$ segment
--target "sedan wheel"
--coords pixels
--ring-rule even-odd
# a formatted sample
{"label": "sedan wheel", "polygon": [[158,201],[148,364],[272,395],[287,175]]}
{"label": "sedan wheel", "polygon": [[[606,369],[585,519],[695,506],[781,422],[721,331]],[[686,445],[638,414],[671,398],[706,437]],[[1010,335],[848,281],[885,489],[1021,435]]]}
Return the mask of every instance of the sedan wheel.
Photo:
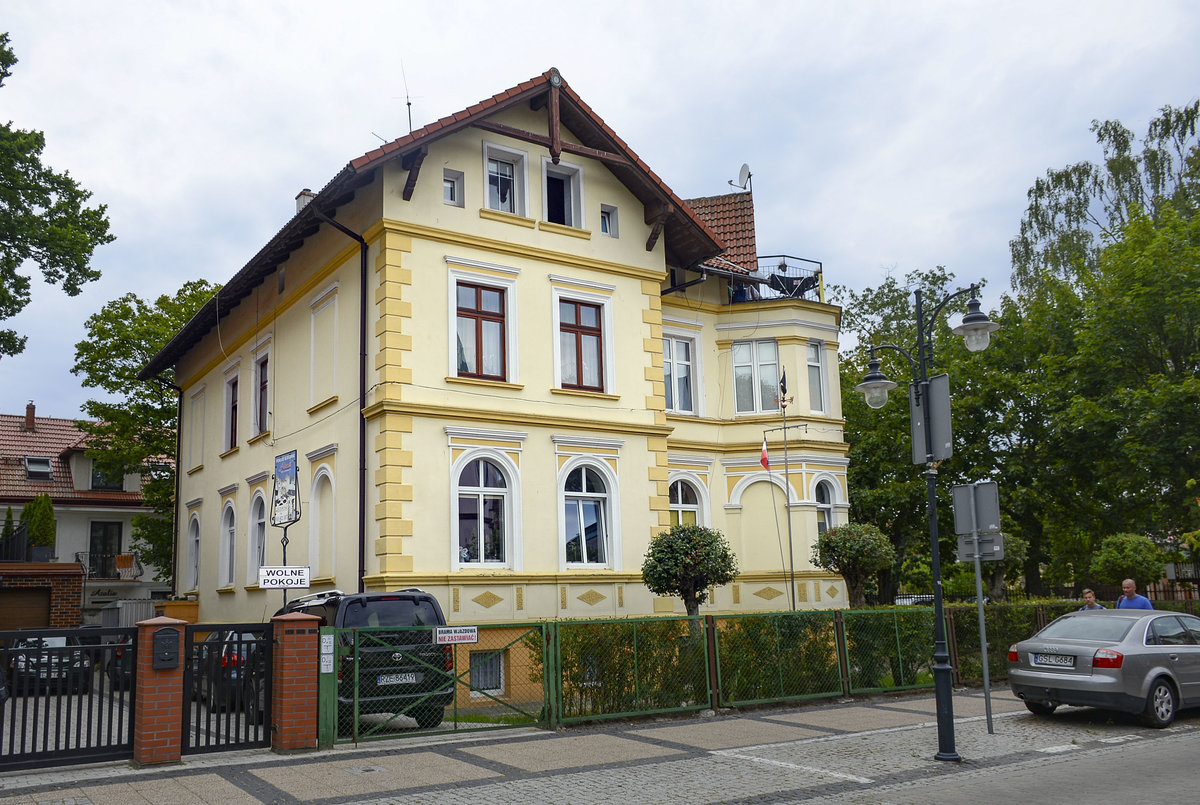
{"label": "sedan wheel", "polygon": [[1164,728],[1171,724],[1174,718],[1177,707],[1176,695],[1172,686],[1165,678],[1160,678],[1153,683],[1141,718],[1145,725],[1155,728]]}
{"label": "sedan wheel", "polygon": [[1024,703],[1029,712],[1041,716],[1049,716],[1053,714],[1057,708],[1057,704],[1048,704],[1043,702],[1026,700]]}

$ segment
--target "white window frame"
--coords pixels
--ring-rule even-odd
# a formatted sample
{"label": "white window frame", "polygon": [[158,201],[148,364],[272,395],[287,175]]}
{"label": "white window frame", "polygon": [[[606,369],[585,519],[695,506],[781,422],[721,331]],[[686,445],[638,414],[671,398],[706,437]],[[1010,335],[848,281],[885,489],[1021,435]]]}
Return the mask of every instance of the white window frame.
{"label": "white window frame", "polygon": [[192,393],[190,399],[190,411],[188,427],[188,460],[186,469],[190,470],[203,465],[205,404],[205,385]]}
{"label": "white window frame", "polygon": [[[834,512],[834,504],[836,499],[834,491],[834,486],[830,481],[823,479],[815,483],[813,489],[813,498],[816,505],[817,515],[817,527],[818,535],[822,534],[837,525]],[[823,489],[826,494],[826,501],[820,501],[820,494]],[[822,515],[824,515],[825,528],[821,529]]]}
{"label": "white window frame", "polygon": [[[528,156],[526,152],[484,140],[483,147],[483,187],[482,206],[486,209],[526,217],[528,205]],[[490,205],[490,172],[488,162],[493,159],[513,164],[513,207],[511,211],[500,210]]]}
{"label": "white window frame", "polygon": [[329,347],[332,363],[330,370],[330,393],[334,395],[338,394],[338,374],[337,370],[338,344],[338,324],[339,304],[338,306],[339,283],[335,282],[325,288],[310,300],[310,369],[309,374],[310,406],[324,401],[324,397],[317,399],[316,379],[317,375],[316,366],[317,352],[316,347],[318,336],[318,318],[322,311],[331,306],[333,342]]}
{"label": "white window frame", "polygon": [[[332,577],[336,575],[336,533],[337,529],[336,508],[336,489],[333,468],[325,462],[312,471],[309,494],[309,509],[306,515],[309,519],[308,562],[313,573],[322,577]],[[322,516],[320,509],[320,486],[321,482],[328,482],[330,491],[329,497],[331,509],[329,522],[333,528],[329,538],[334,541],[330,545],[328,569],[321,560],[322,546],[320,536],[320,528]]]}
{"label": "white window frame", "polygon": [[[828,398],[825,367],[825,347],[823,342],[811,341],[806,346],[806,355],[808,371],[808,388],[811,413],[824,413],[828,411]],[[812,360],[814,348],[816,352],[816,361]]]}
{"label": "white window frame", "polygon": [[[691,409],[685,409],[678,406],[677,387],[670,388],[674,400],[667,403],[666,410],[671,413],[690,415],[700,415],[698,386],[699,372],[699,355],[697,349],[697,340],[694,334],[685,334],[669,331],[664,328],[663,341],[671,343],[671,354],[669,358],[664,348],[664,387],[668,384],[668,365],[675,366],[678,362],[675,357],[676,353],[676,342],[686,342],[690,348],[691,359],[688,363],[691,381]],[[676,378],[672,372],[670,384],[674,384]]]}
{"label": "white window frame", "polygon": [[[226,368],[224,372],[224,382],[223,386],[224,394],[224,425],[222,433],[222,452],[226,452],[238,446],[240,434],[239,421],[239,411],[243,406],[242,399],[243,395],[239,378],[240,374],[240,361]],[[234,396],[236,387],[236,407]]]}
{"label": "white window frame", "polygon": [[606,204],[601,204],[600,209],[599,230],[603,236],[615,238],[619,238],[619,216],[617,207]]}
{"label": "white window frame", "polygon": [[189,519],[188,534],[188,565],[189,583],[188,590],[199,590],[200,558],[200,518],[198,514],[193,514]]}
{"label": "white window frame", "polygon": [[[778,401],[779,378],[781,370],[781,357],[777,339],[748,339],[732,342],[730,349],[730,362],[733,386],[733,402],[736,415],[750,415],[780,411]],[[749,410],[737,409],[736,367],[747,365],[734,363],[736,347],[745,344],[751,348],[751,361],[748,365],[752,367],[751,379],[753,394],[753,408]],[[762,384],[760,372],[762,364],[759,359],[759,344],[770,343],[775,346],[775,357],[776,379],[773,386],[774,398],[769,406],[761,399]]]}
{"label": "white window frame", "polygon": [[229,500],[224,505],[220,522],[219,557],[218,561],[219,569],[218,587],[226,587],[234,585],[236,565],[236,511],[233,501]]}
{"label": "white window frame", "polygon": [[[615,286],[584,282],[579,280],[551,275],[551,283],[560,282],[571,283],[573,287],[552,286],[551,312],[554,382],[555,388],[563,389],[561,358],[560,329],[561,323],[559,304],[561,300],[582,302],[599,306],[601,310],[603,377],[602,393],[614,394],[615,331],[613,327],[613,311],[612,294],[615,290]],[[581,290],[580,285],[591,287],[593,291]]]}
{"label": "white window frame", "polygon": [[492,264],[447,257],[448,269],[447,275],[448,343],[448,377],[458,377],[457,344],[457,287],[460,282],[491,287],[504,292],[505,348],[506,382],[519,383],[517,295],[517,280],[519,269]]}
{"label": "white window frame", "polygon": [[[522,569],[521,553],[523,549],[521,537],[521,490],[519,469],[508,454],[499,448],[466,449],[450,467],[450,546],[452,572],[462,569],[484,569],[501,568]],[[496,465],[505,478],[506,486],[504,490],[504,520],[506,524],[504,539],[504,560],[499,562],[493,561],[464,562],[460,555],[459,512],[460,479],[464,469],[471,463],[481,459],[486,460]],[[475,494],[477,488],[470,487],[468,494]]]}
{"label": "white window frame", "polygon": [[[448,168],[444,168],[443,173],[443,203],[448,206],[452,206],[461,208],[464,207],[464,183],[465,177],[464,172]],[[446,199],[445,192],[447,187],[450,187],[452,192],[452,199]]]}
{"label": "white window frame", "polygon": [[[683,512],[691,512],[695,514],[695,524],[699,526],[707,526],[706,498],[701,484],[692,476],[675,475],[670,478],[668,484],[668,507],[669,511],[679,523],[683,523]],[[697,502],[694,506],[682,503],[671,502],[671,491],[675,489],[677,485],[685,485],[691,488],[695,494]]]}
{"label": "white window frame", "polygon": [[542,220],[549,222],[549,187],[548,178],[552,176],[563,180],[566,184],[565,215],[566,220],[562,222],[553,222],[565,226],[585,230],[584,208],[585,210],[583,170],[581,165],[560,161],[556,166],[550,157],[543,156],[541,160],[542,198]]}
{"label": "white window frame", "polygon": [[[619,568],[621,559],[619,549],[621,543],[619,487],[617,475],[602,456],[576,456],[564,463],[558,474],[556,485],[559,526],[558,548],[560,569],[603,568]],[[567,525],[565,510],[568,499],[564,484],[572,471],[585,466],[601,474],[606,486],[605,513],[606,538],[604,562],[568,562],[566,557]]]}
{"label": "white window frame", "polygon": [[[274,385],[271,381],[271,373],[273,365],[271,361],[271,344],[269,339],[255,348],[252,354],[252,389],[253,393],[252,406],[252,437],[270,431],[271,403],[271,395]],[[260,382],[262,378],[261,372],[265,365],[267,380],[266,401],[260,400]],[[265,402],[266,411],[260,410]]]}
{"label": "white window frame", "polygon": [[25,456],[24,459],[26,475],[26,480],[43,481],[49,481],[53,480],[53,466],[51,457],[35,456]]}
{"label": "white window frame", "polygon": [[474,660],[475,655],[488,655],[486,662],[490,663],[494,660],[498,665],[498,675],[499,687],[485,688],[478,688],[473,677],[469,677],[470,693],[471,698],[483,698],[491,696],[501,696],[505,693],[506,650],[485,650],[483,651],[470,651],[468,658],[469,668],[473,673],[475,665]]}
{"label": "white window frame", "polygon": [[265,493],[259,488],[252,497],[249,512],[247,550],[247,584],[254,585],[258,583],[259,568],[265,565],[266,536],[267,520],[267,507]]}

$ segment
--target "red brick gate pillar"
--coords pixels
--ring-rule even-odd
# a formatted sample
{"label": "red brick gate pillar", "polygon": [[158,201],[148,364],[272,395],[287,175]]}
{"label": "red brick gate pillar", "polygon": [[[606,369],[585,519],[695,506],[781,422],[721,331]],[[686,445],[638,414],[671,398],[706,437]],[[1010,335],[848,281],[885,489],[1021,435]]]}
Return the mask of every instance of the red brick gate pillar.
{"label": "red brick gate pillar", "polygon": [[[147,765],[176,762],[180,761],[182,736],[184,659],[183,654],[183,628],[187,622],[173,618],[158,617],[137,623],[137,646],[136,691],[134,696],[133,759],[137,765]],[[154,669],[155,633],[165,630],[160,637],[171,637],[176,661],[173,668]]]}
{"label": "red brick gate pillar", "polygon": [[272,692],[272,749],[282,752],[313,749],[317,746],[318,711],[319,618],[313,615],[298,613],[287,613],[272,618],[274,633]]}

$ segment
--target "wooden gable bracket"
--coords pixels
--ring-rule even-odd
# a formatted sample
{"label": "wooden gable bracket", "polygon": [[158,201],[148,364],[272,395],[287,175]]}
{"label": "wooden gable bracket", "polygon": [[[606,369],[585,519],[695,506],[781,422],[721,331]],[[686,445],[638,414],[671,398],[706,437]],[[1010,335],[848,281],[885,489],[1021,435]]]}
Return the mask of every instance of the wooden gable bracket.
{"label": "wooden gable bracket", "polygon": [[562,143],[560,125],[560,111],[559,98],[560,90],[554,79],[558,77],[556,72],[552,77],[549,94],[548,115],[548,124],[550,139],[549,149],[553,165],[559,165],[562,149]]}
{"label": "wooden gable bracket", "polygon": [[[472,121],[472,125],[483,130],[542,146],[551,149],[551,138],[489,120]],[[594,159],[611,164],[626,166],[632,166],[630,160],[618,154],[567,142],[560,142],[561,151],[571,154]]]}
{"label": "wooden gable bracket", "polygon": [[645,222],[651,226],[651,231],[645,247],[646,251],[652,251],[663,230],[667,218],[675,212],[673,205],[664,203],[653,207],[647,207],[644,218]]}
{"label": "wooden gable bracket", "polygon": [[414,151],[404,155],[401,164],[408,172],[407,180],[403,189],[402,197],[405,202],[411,200],[419,175],[422,163],[428,153],[428,148],[423,146]]}

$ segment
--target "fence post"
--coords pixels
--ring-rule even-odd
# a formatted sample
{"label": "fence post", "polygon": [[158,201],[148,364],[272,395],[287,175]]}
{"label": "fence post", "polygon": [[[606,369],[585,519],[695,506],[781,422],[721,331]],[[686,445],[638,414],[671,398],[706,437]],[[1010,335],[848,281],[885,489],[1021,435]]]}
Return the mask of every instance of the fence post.
{"label": "fence post", "polygon": [[[184,667],[188,659],[183,656],[183,629],[185,621],[164,617],[156,617],[138,623],[134,702],[133,761],[138,766],[180,762],[184,723],[183,692]],[[155,668],[155,634],[161,631],[160,640],[174,631],[175,664],[169,668]],[[169,650],[170,646],[162,645],[162,649]]]}
{"label": "fence post", "polygon": [[293,612],[272,617],[274,638],[272,678],[272,707],[271,742],[273,751],[284,752],[312,749],[317,746],[319,618],[314,615]]}
{"label": "fence post", "polygon": [[714,615],[709,614],[704,615],[706,649],[708,662],[709,707],[715,713],[720,705],[720,696],[718,672],[718,656],[716,642],[716,631]]}
{"label": "fence post", "polygon": [[842,610],[834,610],[835,646],[838,662],[842,688],[842,694],[845,698],[850,696],[850,680],[848,660],[848,649]]}

